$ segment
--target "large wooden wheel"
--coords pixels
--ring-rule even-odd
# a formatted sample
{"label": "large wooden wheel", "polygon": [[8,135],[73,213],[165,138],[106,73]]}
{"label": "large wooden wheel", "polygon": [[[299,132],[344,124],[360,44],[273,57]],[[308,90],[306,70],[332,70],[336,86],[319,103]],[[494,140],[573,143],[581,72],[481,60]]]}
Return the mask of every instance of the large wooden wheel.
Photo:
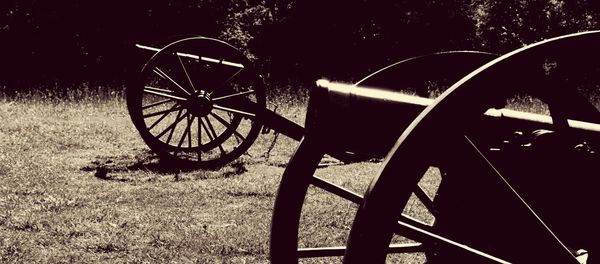
{"label": "large wooden wheel", "polygon": [[[597,131],[588,135],[574,128],[575,120],[584,121],[593,132],[597,127],[600,115],[579,88],[596,80],[600,61],[600,31],[568,35],[540,42],[509,53],[481,67],[455,84],[419,115],[402,135],[387,157],[382,170],[372,181],[361,204],[352,227],[344,263],[383,263],[398,256],[390,251],[389,246],[399,236],[412,239],[431,263],[582,263],[587,250],[588,263],[596,263],[600,257],[598,215],[595,211],[597,196],[596,176],[598,161],[597,152],[592,150],[580,152],[581,143],[593,146],[598,143]],[[555,138],[536,152],[508,152],[514,154],[499,159],[483,138],[494,131],[481,118],[488,109],[504,107],[508,98],[515,94],[526,94],[547,103],[552,121]],[[436,219],[431,223],[416,221],[405,212],[420,189],[419,182],[433,168],[443,168],[442,182],[432,196],[419,196],[416,200]],[[518,149],[530,147],[525,144]],[[535,132],[536,137],[544,133]]]}
{"label": "large wooden wheel", "polygon": [[242,53],[226,43],[219,40],[202,37],[192,37],[173,42],[154,54],[143,68],[136,82],[127,88],[127,105],[133,123],[148,146],[162,158],[179,166],[201,168],[219,167],[241,156],[251,145],[259,134],[262,125],[258,116],[259,110],[265,108],[265,92],[262,80],[253,69],[251,64]]}
{"label": "large wooden wheel", "polygon": [[[383,149],[388,150],[403,129],[402,124],[406,124],[416,116],[418,112],[398,113],[377,113],[381,115],[394,116],[400,121],[397,126],[384,126],[380,123],[374,125],[385,129],[384,131],[371,127],[376,120],[354,116],[352,112],[344,111],[348,118],[344,117],[326,120],[328,104],[327,93],[324,88],[315,88],[309,103],[306,125],[307,134],[300,144],[295,154],[288,164],[282,178],[276,199],[272,222],[271,245],[271,263],[296,263],[302,258],[340,256],[344,255],[344,247],[326,247],[300,248],[298,244],[301,213],[309,186],[315,186],[356,204],[360,203],[362,198],[354,192],[314,175],[318,165],[325,153],[338,150],[326,147],[331,142],[320,132],[331,133],[339,130],[350,123],[358,121],[362,124],[360,128],[354,128],[351,133],[342,133],[334,135],[335,141],[356,142],[356,134],[375,139],[384,139],[371,142],[366,148],[364,144],[352,144],[339,146],[342,150],[379,151]],[[429,81],[454,82],[462,76],[496,57],[492,54],[479,52],[462,51],[458,52],[446,52],[411,58],[391,65],[361,80],[357,85],[380,86],[389,90],[400,90],[406,88],[416,91],[428,85]],[[369,93],[373,91],[368,88],[357,87],[348,91]],[[397,250],[415,250],[411,245],[400,245]],[[390,137],[394,140],[388,142],[385,138]],[[428,72],[427,76],[423,76],[422,71]],[[362,114],[368,116],[368,112]]]}

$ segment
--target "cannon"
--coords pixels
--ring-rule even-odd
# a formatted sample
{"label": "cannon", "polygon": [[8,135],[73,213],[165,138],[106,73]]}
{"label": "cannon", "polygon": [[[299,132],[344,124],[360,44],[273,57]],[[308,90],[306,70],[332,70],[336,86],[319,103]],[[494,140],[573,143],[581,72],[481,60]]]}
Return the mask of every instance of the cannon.
{"label": "cannon", "polygon": [[220,40],[199,36],[180,39],[160,48],[137,44],[138,49],[152,52],[152,56],[144,65],[140,73],[126,89],[127,106],[132,121],[145,143],[162,159],[181,167],[206,168],[215,168],[228,163],[242,155],[253,143],[261,132],[264,125],[276,128],[278,132],[297,140],[303,137],[303,128],[295,123],[280,116],[266,108],[265,83],[244,54],[229,44]]}
{"label": "cannon", "polygon": [[[198,36],[181,39],[160,48],[137,44],[140,50],[151,52],[152,56],[144,65],[140,73],[126,90],[127,107],[133,123],[145,143],[162,159],[179,167],[202,168],[214,168],[227,164],[244,154],[266,126],[295,140],[301,140],[305,133],[305,128],[266,108],[265,83],[249,59],[241,52],[227,43],[216,39]],[[395,87],[389,83],[403,84],[403,88],[416,85],[424,79],[423,72],[437,72],[441,81],[457,77],[494,58],[494,54],[472,51],[449,51],[414,57],[392,64],[364,78],[355,85],[365,85]],[[383,156],[387,149],[369,150],[349,146],[327,154],[346,162],[375,156]],[[390,143],[402,130],[392,130],[381,135]],[[442,65],[457,61],[452,68],[435,69]],[[399,80],[394,72],[411,73]],[[364,127],[370,126],[368,120],[362,120]]]}
{"label": "cannon", "polygon": [[[433,263],[594,263],[598,258],[599,250],[596,205],[596,170],[599,163],[598,148],[600,144],[600,117],[591,87],[598,87],[598,71],[600,67],[600,30],[560,36],[529,45],[483,63],[455,79],[447,78],[453,84],[436,99],[400,94],[396,90],[402,83],[387,83],[382,87],[369,86],[368,79],[356,85],[320,80],[312,91],[307,112],[305,135],[283,174],[276,199],[272,222],[270,255],[272,263],[297,263],[301,258],[343,256],[344,263],[367,263],[404,262],[403,255],[418,252],[422,262]],[[298,248],[300,216],[309,185],[359,205],[345,247]],[[370,153],[385,150],[387,154],[378,173],[373,176],[364,196],[314,175],[320,160],[324,154],[347,148]],[[537,114],[514,109],[514,97],[537,102],[544,106]],[[432,221],[425,221],[406,212],[407,206],[415,199]],[[433,191],[424,189],[420,183],[431,172],[439,174],[440,178]],[[391,68],[389,76],[401,76],[410,72],[396,72]],[[365,120],[378,120],[364,127],[359,125]],[[450,63],[438,68],[454,69]]]}

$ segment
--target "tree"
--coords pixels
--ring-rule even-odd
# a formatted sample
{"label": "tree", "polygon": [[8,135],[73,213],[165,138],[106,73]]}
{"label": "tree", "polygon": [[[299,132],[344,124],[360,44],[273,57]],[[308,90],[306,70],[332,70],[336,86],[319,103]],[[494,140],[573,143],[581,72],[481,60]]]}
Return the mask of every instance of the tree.
{"label": "tree", "polygon": [[592,8],[593,1],[573,1],[567,2],[563,0],[509,0],[505,1],[485,0],[473,0],[471,4],[471,16],[475,24],[476,40],[481,48],[497,52],[503,52],[550,37],[579,31],[592,29],[597,26],[598,8]]}
{"label": "tree", "polygon": [[178,37],[198,35],[220,38],[240,48],[276,81],[311,83],[322,76],[351,81],[388,64],[407,57],[443,50],[462,49],[477,49],[501,53],[544,38],[597,27],[600,10],[600,5],[592,0],[426,0],[330,0],[326,1],[308,0],[167,0],[93,1],[75,0],[49,1],[25,0],[6,0],[0,2],[0,54],[2,68],[0,82],[17,84],[53,81],[72,82],[96,80],[123,82],[135,74],[146,56],[136,57],[135,43],[161,46]]}

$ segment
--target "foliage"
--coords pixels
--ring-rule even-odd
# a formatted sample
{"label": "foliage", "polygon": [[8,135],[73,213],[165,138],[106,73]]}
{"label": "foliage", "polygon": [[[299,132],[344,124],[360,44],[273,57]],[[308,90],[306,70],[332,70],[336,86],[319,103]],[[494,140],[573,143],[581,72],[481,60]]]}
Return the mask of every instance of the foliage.
{"label": "foliage", "polygon": [[487,0],[475,0],[471,2],[472,17],[476,26],[476,39],[481,47],[493,50],[504,51],[549,37],[597,28],[598,23],[598,9],[593,6],[592,1],[539,0],[526,1],[522,0],[497,1]]}
{"label": "foliage", "polygon": [[503,52],[548,37],[597,27],[600,9],[593,0],[447,0],[399,0],[395,1],[337,0],[324,1],[310,0],[168,0],[97,1],[67,0],[59,1],[7,0],[0,3],[0,55],[1,60],[0,83],[18,89],[49,81],[72,83],[84,81],[114,81],[124,84],[137,70],[149,54],[140,54],[133,46],[137,43],[161,46],[181,36],[200,35],[220,38],[240,48],[259,65],[274,80],[289,82],[312,82],[321,76],[349,80],[356,79],[389,63],[406,57],[434,51],[456,49],[480,49],[493,52]]}

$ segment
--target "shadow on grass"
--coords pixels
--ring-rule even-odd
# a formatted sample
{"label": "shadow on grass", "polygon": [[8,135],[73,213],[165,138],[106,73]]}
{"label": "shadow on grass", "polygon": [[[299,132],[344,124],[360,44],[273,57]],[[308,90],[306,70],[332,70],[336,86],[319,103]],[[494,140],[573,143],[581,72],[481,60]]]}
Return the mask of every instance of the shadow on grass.
{"label": "shadow on grass", "polygon": [[[245,162],[242,160],[237,160],[223,167],[209,170],[190,167],[182,167],[175,164],[162,161],[158,156],[151,151],[147,150],[135,150],[133,154],[118,155],[112,156],[98,156],[87,165],[79,170],[90,172],[94,172],[94,176],[99,179],[106,180],[124,182],[155,181],[160,176],[170,176],[175,181],[218,178],[225,178],[240,175],[247,171]],[[146,174],[146,177],[135,177],[141,173]]]}

